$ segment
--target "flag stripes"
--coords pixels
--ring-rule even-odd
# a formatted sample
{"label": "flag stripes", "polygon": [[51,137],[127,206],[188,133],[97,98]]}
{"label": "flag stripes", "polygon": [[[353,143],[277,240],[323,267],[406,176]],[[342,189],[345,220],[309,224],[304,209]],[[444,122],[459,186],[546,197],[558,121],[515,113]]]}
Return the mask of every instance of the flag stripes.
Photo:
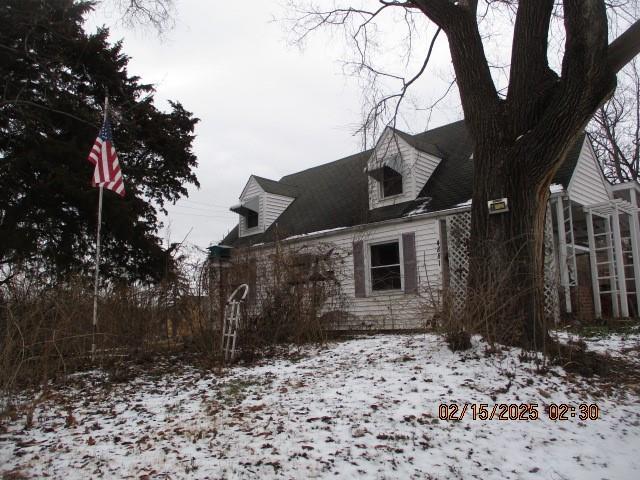
{"label": "flag stripes", "polygon": [[120,168],[117,154],[113,145],[110,125],[108,119],[106,119],[96,139],[87,160],[95,166],[92,181],[92,186],[96,187],[100,186],[113,191],[121,196],[125,196],[125,191],[122,174]]}

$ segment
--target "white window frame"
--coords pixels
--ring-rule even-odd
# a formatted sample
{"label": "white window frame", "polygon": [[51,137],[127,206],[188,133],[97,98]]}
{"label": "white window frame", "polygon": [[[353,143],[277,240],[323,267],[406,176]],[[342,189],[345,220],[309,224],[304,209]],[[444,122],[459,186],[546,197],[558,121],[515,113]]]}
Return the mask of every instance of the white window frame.
{"label": "white window frame", "polygon": [[[394,295],[404,292],[405,283],[404,274],[404,255],[402,241],[402,234],[378,238],[372,241],[366,242],[366,253],[365,257],[366,273],[366,291],[368,296],[375,296]],[[400,280],[401,285],[399,289],[378,290],[374,290],[371,272],[372,268],[371,263],[371,247],[389,243],[397,243],[399,252]]]}
{"label": "white window frame", "polygon": [[388,196],[384,196],[384,176],[382,181],[377,181],[378,187],[378,193],[380,201],[385,201],[391,199],[397,198],[398,197],[402,197],[405,193],[405,175],[399,172],[401,179],[401,184],[402,190],[400,193]]}
{"label": "white window frame", "polygon": [[249,228],[247,225],[247,217],[243,215],[239,215],[243,226],[243,233],[242,237],[253,235],[257,234],[262,233],[262,225],[261,221],[263,216],[261,213],[263,200],[262,195],[255,195],[246,200],[247,201],[253,198],[258,197],[258,212],[257,210],[258,217],[258,221],[257,226]]}
{"label": "white window frame", "polygon": [[245,225],[245,229],[248,230],[252,230],[258,228],[260,225],[260,215],[259,211],[254,213],[256,214],[256,225],[252,227],[249,227],[248,224],[248,220],[249,216],[244,216]]}

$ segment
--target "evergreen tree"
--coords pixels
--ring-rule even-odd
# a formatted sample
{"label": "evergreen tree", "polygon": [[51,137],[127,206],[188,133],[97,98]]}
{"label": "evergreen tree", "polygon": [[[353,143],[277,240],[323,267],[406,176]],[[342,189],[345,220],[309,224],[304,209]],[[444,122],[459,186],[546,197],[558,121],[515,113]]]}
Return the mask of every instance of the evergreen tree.
{"label": "evergreen tree", "polygon": [[95,239],[98,190],[90,185],[93,167],[86,159],[102,122],[104,96],[108,91],[115,145],[125,179],[126,195],[123,199],[105,189],[103,212],[103,272],[112,277],[147,280],[159,278],[166,269],[167,258],[158,235],[158,215],[166,202],[174,202],[187,193],[186,184],[199,185],[193,170],[197,164],[192,148],[196,118],[179,103],[173,101],[167,114],[154,107],[153,87],[126,73],[129,59],[123,52],[121,42],[110,45],[106,27],[90,35],[83,30],[84,16],[92,9],[92,2],[68,0],[4,0],[0,5],[0,82],[0,247],[0,267],[19,264],[44,266],[52,276],[61,277],[72,271],[91,271]]}

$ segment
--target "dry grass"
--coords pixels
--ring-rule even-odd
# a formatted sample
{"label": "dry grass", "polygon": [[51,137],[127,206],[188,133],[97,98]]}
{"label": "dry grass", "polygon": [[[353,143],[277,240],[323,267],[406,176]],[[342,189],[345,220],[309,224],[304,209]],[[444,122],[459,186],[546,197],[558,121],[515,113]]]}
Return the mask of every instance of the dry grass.
{"label": "dry grass", "polygon": [[45,386],[51,381],[63,379],[71,372],[102,366],[116,379],[123,374],[123,360],[149,361],[156,354],[184,349],[186,344],[191,350],[208,354],[218,345],[210,321],[205,299],[184,286],[184,277],[152,286],[115,284],[110,282],[99,296],[98,328],[95,337],[97,354],[92,360],[91,347],[94,339],[92,320],[93,290],[92,279],[77,277],[51,284],[28,275],[14,277],[0,287],[0,396],[6,406],[13,393],[27,386],[40,385]]}
{"label": "dry grass", "polygon": [[336,272],[340,257],[331,246],[295,247],[278,246],[273,250],[256,258],[243,251],[238,252],[223,272],[212,262],[182,266],[170,278],[156,285],[132,285],[109,282],[99,295],[99,318],[95,339],[97,354],[92,360],[91,349],[94,338],[92,320],[93,290],[92,279],[79,277],[53,283],[29,274],[17,275],[0,286],[0,408],[9,406],[12,394],[28,386],[46,386],[52,381],[64,380],[70,373],[89,368],[102,367],[113,381],[126,381],[139,370],[130,368],[132,363],[152,365],[154,356],[169,353],[185,352],[196,355],[210,367],[221,364],[221,340],[222,314],[227,296],[239,283],[248,283],[253,287],[245,306],[245,319],[241,327],[238,346],[244,358],[249,360],[268,351],[271,346],[281,343],[324,342],[329,323],[346,308]]}

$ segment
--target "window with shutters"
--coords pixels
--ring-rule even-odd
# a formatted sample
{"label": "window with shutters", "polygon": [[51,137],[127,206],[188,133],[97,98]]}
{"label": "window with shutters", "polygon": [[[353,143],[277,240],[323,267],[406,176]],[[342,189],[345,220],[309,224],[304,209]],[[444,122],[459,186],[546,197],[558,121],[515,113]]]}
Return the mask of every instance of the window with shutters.
{"label": "window with shutters", "polygon": [[401,290],[402,286],[402,280],[400,250],[399,241],[388,242],[370,245],[370,267],[371,291]]}

